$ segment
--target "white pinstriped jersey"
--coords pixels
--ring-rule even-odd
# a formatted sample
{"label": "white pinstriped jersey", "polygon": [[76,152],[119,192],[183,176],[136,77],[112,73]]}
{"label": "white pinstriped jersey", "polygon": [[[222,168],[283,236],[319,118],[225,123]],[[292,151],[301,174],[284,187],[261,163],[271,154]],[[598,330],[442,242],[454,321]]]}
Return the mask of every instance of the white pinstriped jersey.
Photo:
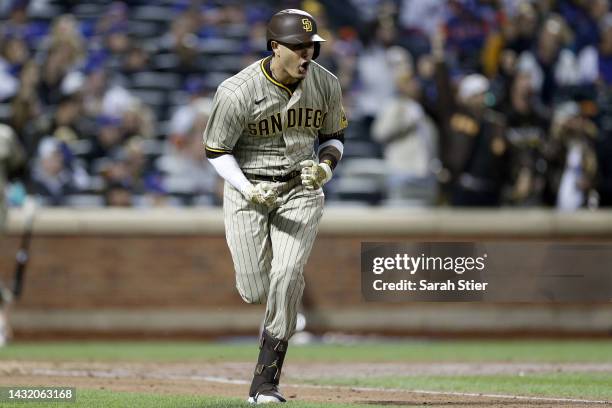
{"label": "white pinstriped jersey", "polygon": [[218,153],[232,153],[244,173],[268,176],[281,176],[297,169],[300,162],[307,159],[315,159],[314,146],[319,134],[330,135],[340,132],[348,125],[342,105],[340,84],[337,77],[312,60],[308,69],[308,73],[293,92],[270,76],[264,67],[271,57],[267,57],[254,63],[222,83],[218,88],[215,96],[213,108],[204,136],[204,143],[207,150]]}

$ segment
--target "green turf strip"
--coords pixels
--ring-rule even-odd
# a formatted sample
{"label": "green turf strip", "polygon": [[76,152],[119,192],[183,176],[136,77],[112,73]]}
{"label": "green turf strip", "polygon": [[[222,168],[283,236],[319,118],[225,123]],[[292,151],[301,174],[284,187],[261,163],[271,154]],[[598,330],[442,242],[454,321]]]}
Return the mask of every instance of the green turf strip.
{"label": "green turf strip", "polygon": [[[336,362],[419,362],[463,361],[468,362],[504,361],[539,362],[612,362],[612,340],[600,341],[413,341],[348,345],[327,345],[291,346],[287,359],[293,362],[303,361]],[[255,359],[258,351],[254,340],[252,344],[232,344],[185,342],[109,342],[15,343],[0,349],[0,359],[57,360],[81,360],[174,361],[251,361]]]}
{"label": "green turf strip", "polygon": [[[151,408],[220,408],[253,407],[243,399],[181,395],[165,395],[119,392],[100,390],[77,389],[77,395],[76,402],[67,403],[49,402],[22,402],[0,402],[0,407],[14,408],[18,407],[39,408],[123,408],[127,407],[134,408],[142,407]],[[325,404],[291,401],[283,406],[289,408],[320,408],[324,407],[335,408],[363,408],[365,405],[347,404],[339,404],[325,403]],[[368,405],[367,407],[374,407],[383,408],[382,405]]]}
{"label": "green turf strip", "polygon": [[444,391],[474,393],[502,394],[560,398],[571,398],[595,400],[612,400],[612,373],[540,373],[520,375],[456,376],[438,376],[408,377],[389,376],[373,378],[355,379],[338,379],[326,381],[326,386],[331,384],[358,387],[393,388],[411,390]]}

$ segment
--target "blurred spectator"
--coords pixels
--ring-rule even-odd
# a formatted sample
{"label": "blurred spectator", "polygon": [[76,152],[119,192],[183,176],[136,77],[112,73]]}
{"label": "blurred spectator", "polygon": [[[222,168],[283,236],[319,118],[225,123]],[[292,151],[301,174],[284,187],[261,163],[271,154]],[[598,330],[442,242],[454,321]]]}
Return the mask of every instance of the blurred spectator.
{"label": "blurred spectator", "polygon": [[199,26],[199,20],[197,14],[189,13],[184,13],[177,18],[172,22],[170,30],[160,39],[160,49],[170,51],[176,54],[179,60],[178,71],[185,74],[191,73],[196,70],[196,62],[199,51],[198,46],[199,41],[196,32]]}
{"label": "blurred spectator", "polygon": [[178,107],[174,112],[170,120],[169,133],[169,137],[173,143],[179,143],[186,138],[191,131],[197,114],[201,110],[200,107],[210,103],[209,98],[205,98],[208,92],[204,82],[200,77],[189,77],[186,82],[186,91],[188,95],[188,101],[183,105]]}
{"label": "blurred spectator", "polygon": [[5,64],[7,71],[13,75],[18,76],[19,73],[23,65],[28,61],[30,54],[27,44],[23,38],[15,35],[8,35],[1,39],[0,46],[0,57],[3,64]]}
{"label": "blurred spectator", "polygon": [[182,198],[186,205],[197,196],[208,197],[208,204],[218,203],[217,190],[219,180],[215,172],[204,158],[201,146],[203,132],[206,127],[212,106],[212,101],[207,98],[198,98],[190,105],[191,112],[183,117],[180,129],[176,128],[172,138],[168,140],[164,154],[158,159],[156,166],[163,175],[163,186],[166,191]]}
{"label": "blurred spectator", "polygon": [[0,103],[8,99],[9,99],[17,93],[19,85],[19,82],[10,72],[7,65],[0,61]]}
{"label": "blurred spectator", "polygon": [[103,37],[114,28],[123,26],[128,23],[128,8],[126,4],[119,1],[115,1],[110,4],[107,10],[98,20],[95,25],[95,30],[94,35]]}
{"label": "blurred spectator", "polygon": [[[250,54],[256,55],[256,59],[260,58],[265,56],[264,50],[266,50],[267,45],[266,38],[267,24],[267,20],[261,20],[257,21],[250,26],[250,31],[247,38],[247,43],[246,47]],[[324,46],[320,51],[323,51]]]}
{"label": "blurred spectator", "polygon": [[[103,101],[107,91],[108,82],[106,69],[103,62],[91,60],[85,68],[83,73],[85,76],[81,92],[83,99],[83,105],[85,114],[90,117],[97,117],[103,114]],[[80,75],[76,73],[71,73],[71,75]]]}
{"label": "blurred spectator", "polygon": [[62,206],[67,204],[69,196],[79,192],[87,187],[89,180],[88,176],[84,170],[71,160],[70,152],[65,144],[52,137],[49,137],[42,140],[38,148],[38,153],[32,170],[30,186],[30,193],[38,196],[39,200],[43,205],[52,206]]}
{"label": "blurred spectator", "polygon": [[612,13],[609,13],[602,18],[599,26],[600,42],[595,46],[589,46],[583,49],[579,56],[579,65],[581,82],[589,84],[596,83],[605,87],[612,87]]}
{"label": "blurred spectator", "polygon": [[612,207],[612,132],[602,132],[596,144],[597,153],[599,177],[597,188],[600,197],[599,202],[600,207]]}
{"label": "blurred spectator", "polygon": [[1,38],[7,35],[14,35],[25,39],[29,46],[33,45],[38,39],[46,34],[47,30],[47,26],[46,22],[29,20],[28,16],[29,0],[9,0],[8,19],[3,21],[0,27],[0,38]]}
{"label": "blurred spectator", "polygon": [[151,138],[155,136],[155,118],[151,108],[138,99],[132,98],[130,102],[126,107],[121,116],[121,130],[123,134],[123,139],[126,140],[135,136],[147,138]]}
{"label": "blurred spectator", "polygon": [[105,187],[103,195],[104,195],[104,200],[105,206],[110,207],[132,207],[134,203],[134,197],[133,192],[130,186],[120,182],[113,182]]}
{"label": "blurred spectator", "polygon": [[82,62],[85,55],[85,41],[79,30],[78,23],[74,16],[68,14],[64,14],[55,19],[50,33],[42,47],[43,51],[48,55],[58,49],[62,49],[63,63],[68,71],[74,67]]}
{"label": "blurred spectator", "polygon": [[92,146],[86,157],[92,171],[100,170],[98,160],[111,156],[119,150],[124,141],[122,132],[121,131],[121,122],[119,118],[108,116],[99,116],[96,121],[97,131],[92,139]]}
{"label": "blurred spectator", "polygon": [[393,66],[394,70],[394,81],[397,88],[397,95],[382,108],[373,125],[373,139],[385,144],[384,157],[389,173],[387,180],[388,198],[394,200],[418,199],[423,205],[430,205],[434,203],[437,191],[437,183],[434,169],[439,166],[437,147],[437,132],[434,125],[416,100],[420,91],[418,80],[414,77],[412,57],[403,48],[395,46],[388,50],[390,54],[395,54]]}
{"label": "blurred spectator", "polygon": [[518,62],[518,71],[530,72],[533,86],[539,93],[544,104],[552,104],[555,93],[562,87],[576,84],[579,78],[576,58],[573,52],[565,47],[569,40],[569,33],[565,22],[558,16],[550,16],[544,23],[539,33],[534,50],[521,53]]}
{"label": "blurred spectator", "polygon": [[518,55],[525,51],[529,51],[535,41],[537,36],[539,19],[538,13],[533,3],[529,1],[519,1],[516,14],[509,17],[509,21],[502,25],[502,29],[504,40],[504,47],[515,52]]}
{"label": "blurred spectator", "polygon": [[71,56],[71,52],[69,48],[58,47],[50,49],[43,64],[41,72],[41,80],[39,83],[38,93],[41,100],[45,105],[54,105],[58,103],[62,97],[61,85],[65,76],[69,71],[70,66],[65,63]]}
{"label": "blurred spectator", "polygon": [[6,215],[5,196],[4,192],[7,185],[18,173],[21,173],[24,166],[26,157],[14,132],[10,127],[4,124],[0,124],[0,235],[3,233],[5,225]]}
{"label": "blurred spectator", "polygon": [[131,47],[131,40],[128,34],[128,25],[126,21],[125,23],[118,23],[110,28],[107,32],[104,33],[103,40],[103,45],[104,49],[108,54],[109,64],[114,68],[120,68],[122,64],[122,61]]}
{"label": "blurred spectator", "polygon": [[561,210],[572,211],[588,205],[590,200],[595,198],[595,187],[597,172],[597,159],[594,145],[598,130],[595,124],[581,114],[579,105],[572,101],[561,105],[555,110],[551,127],[551,139],[545,151],[549,165],[547,191],[546,189],[548,202]]}
{"label": "blurred spectator", "polygon": [[[20,86],[17,94],[13,99],[11,105],[12,116],[11,123],[23,143],[27,141],[28,129],[32,128],[32,122],[42,114],[43,110],[43,106],[36,92],[40,78],[39,67],[35,60],[30,60],[24,66],[20,74]],[[35,150],[35,146],[31,146],[28,150],[31,157]]]}
{"label": "blurred spectator", "polygon": [[102,97],[101,106],[101,114],[103,115],[121,118],[126,111],[135,107],[135,98],[127,89],[118,84],[107,84]]}
{"label": "blurred spectator", "polygon": [[508,179],[508,146],[505,136],[505,118],[500,114],[486,108],[485,98],[489,89],[489,81],[480,74],[471,74],[461,80],[457,94],[458,109],[450,119],[450,126],[452,137],[450,148],[455,152],[456,156],[451,165],[454,182],[452,201],[453,205],[462,206],[499,206],[501,202],[501,194]]}
{"label": "blurred spectator", "polygon": [[[505,14],[500,12],[499,17],[499,24],[493,24],[489,27],[489,31],[481,53],[482,72],[490,78],[498,75],[497,82],[508,81],[514,74],[517,56],[523,52],[531,49],[537,35],[539,22],[537,12],[533,4],[528,1],[524,0],[519,2],[514,13],[510,12],[507,6]],[[497,84],[492,84],[494,88]]]}
{"label": "blurred spectator", "polygon": [[488,108],[490,81],[481,74],[472,74],[464,76],[459,83],[456,98],[452,88],[451,79],[445,58],[445,33],[440,29],[432,39],[432,51],[435,64],[435,75],[438,94],[437,107],[441,133],[440,141],[444,148],[439,152],[444,169],[439,176],[452,204],[458,206],[499,206],[502,201],[502,191],[508,180],[508,145],[505,135],[505,116]]}
{"label": "blurred spectator", "polygon": [[18,78],[22,65],[25,64],[29,56],[29,52],[27,46],[21,37],[13,35],[8,35],[4,37],[0,37],[0,101],[6,100],[14,96],[19,91],[19,83]]}
{"label": "blurred spectator", "polygon": [[[495,67],[489,72],[491,80],[490,86],[491,88],[491,95],[494,99],[492,104],[497,108],[506,105],[510,103],[509,99],[510,97],[512,85],[517,74],[517,55],[513,50],[507,49],[503,49],[499,56],[499,60]],[[531,81],[531,76],[527,75],[526,77]],[[530,83],[530,90],[532,87]],[[539,102],[539,98],[538,101],[533,102]]]}
{"label": "blurred spectator", "polygon": [[122,186],[129,190],[132,196],[132,204],[142,206],[160,206],[165,205],[165,192],[162,187],[161,181],[161,177],[148,160],[144,150],[143,139],[136,137],[127,142],[125,147],[116,149],[113,153],[98,162],[98,170],[104,181],[104,186]]}
{"label": "blurred spectator", "polygon": [[88,136],[88,125],[82,115],[82,103],[81,98],[77,95],[72,96],[63,96],[58,102],[57,106],[52,110],[36,118],[31,124],[31,126],[27,126],[23,134],[24,143],[28,152],[32,155],[37,151],[40,140],[45,137],[51,135],[65,142],[69,143],[77,140],[84,139]]}
{"label": "blurred spectator", "polygon": [[356,101],[356,115],[363,118],[364,128],[367,132],[366,138],[369,137],[371,123],[379,113],[382,106],[386,104],[394,95],[394,85],[392,81],[382,80],[380,78],[392,78],[392,73],[388,65],[387,50],[395,43],[397,30],[392,20],[389,19],[373,23],[369,32],[364,35],[364,47],[358,55],[355,67],[356,71],[355,78],[357,88]]}
{"label": "blurred spectator", "polygon": [[446,46],[447,56],[452,62],[451,68],[459,68],[466,72],[474,71],[480,68],[481,58],[481,54],[485,41],[493,26],[497,25],[497,12],[494,7],[482,1],[476,1],[450,0],[448,3],[448,15],[444,24],[447,39]]}
{"label": "blurred spectator", "polygon": [[559,11],[571,28],[574,35],[573,43],[575,52],[580,52],[584,47],[596,45],[599,41],[598,23],[600,18],[606,14],[609,10],[609,0],[559,0]]}
{"label": "blurred spectator", "polygon": [[142,44],[131,42],[131,43],[122,60],[120,72],[129,79],[132,74],[149,70],[151,62],[149,53]]}
{"label": "blurred spectator", "polygon": [[548,117],[547,112],[541,104],[532,87],[530,75],[524,72],[520,72],[512,79],[508,99],[502,107],[502,111],[506,113],[507,119],[506,139],[509,141],[510,149],[511,187],[507,198],[510,203],[517,205],[541,205],[546,175],[546,163],[542,155],[543,146],[547,141]]}
{"label": "blurred spectator", "polygon": [[423,54],[429,52],[429,39],[443,23],[446,16],[448,2],[445,0],[430,0],[426,1],[418,0],[402,0],[400,8],[399,21],[401,26],[404,30],[401,37],[401,43],[414,55],[418,57]]}

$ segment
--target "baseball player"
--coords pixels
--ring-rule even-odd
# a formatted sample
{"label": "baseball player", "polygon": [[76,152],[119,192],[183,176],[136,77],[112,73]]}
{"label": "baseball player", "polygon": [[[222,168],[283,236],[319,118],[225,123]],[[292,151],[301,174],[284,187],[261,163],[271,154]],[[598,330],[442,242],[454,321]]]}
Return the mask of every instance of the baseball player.
{"label": "baseball player", "polygon": [[210,119],[204,134],[206,156],[224,181],[224,214],[227,240],[233,260],[236,276],[236,286],[244,302],[257,304],[266,302],[266,309],[258,359],[249,393],[249,403],[286,402],[278,387],[289,339],[295,331],[297,313],[304,287],[303,270],[316,236],[324,202],[322,186],[332,178],[332,172],[342,156],[345,129],[347,122],[342,105],[340,84],[337,78],[314,61],[318,55],[323,38],[317,34],[317,23],[311,15],[301,10],[287,9],[274,14],[267,27],[267,46],[272,55],[256,62],[222,83],[217,90]]}

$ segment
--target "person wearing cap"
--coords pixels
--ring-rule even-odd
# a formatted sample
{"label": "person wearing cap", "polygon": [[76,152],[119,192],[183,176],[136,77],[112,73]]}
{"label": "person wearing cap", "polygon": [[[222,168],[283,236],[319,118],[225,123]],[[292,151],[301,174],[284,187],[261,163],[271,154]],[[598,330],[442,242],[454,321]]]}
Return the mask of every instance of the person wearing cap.
{"label": "person wearing cap", "polygon": [[502,191],[508,179],[508,167],[509,147],[505,135],[505,117],[499,113],[487,108],[486,100],[490,85],[488,79],[480,74],[470,74],[460,80],[457,95],[457,109],[450,118],[451,143],[456,154],[454,162],[451,168],[454,180],[451,203],[456,206],[499,206],[502,202]]}
{"label": "person wearing cap", "polygon": [[[278,387],[289,338],[294,334],[304,287],[303,271],[315,239],[324,204],[323,185],[330,180],[343,151],[344,131],[348,124],[342,105],[342,94],[338,78],[315,62],[324,39],[317,34],[317,23],[310,13],[295,9],[286,9],[272,16],[267,27],[267,47],[271,54],[226,80],[218,87],[204,137],[206,157],[224,180],[224,211],[227,241],[234,263],[237,288],[245,303],[266,304],[259,354],[249,393],[249,402],[256,404],[286,402]],[[313,150],[318,141],[318,151]]]}
{"label": "person wearing cap", "polygon": [[438,176],[442,186],[444,199],[457,206],[500,206],[502,198],[502,190],[508,179],[508,144],[505,136],[506,120],[504,115],[489,108],[490,82],[485,76],[475,73],[465,75],[460,79],[455,93],[451,85],[451,80],[444,53],[445,33],[440,29],[432,38],[432,56],[435,62],[435,73],[436,87],[438,91],[436,116],[439,122],[442,170]]}

